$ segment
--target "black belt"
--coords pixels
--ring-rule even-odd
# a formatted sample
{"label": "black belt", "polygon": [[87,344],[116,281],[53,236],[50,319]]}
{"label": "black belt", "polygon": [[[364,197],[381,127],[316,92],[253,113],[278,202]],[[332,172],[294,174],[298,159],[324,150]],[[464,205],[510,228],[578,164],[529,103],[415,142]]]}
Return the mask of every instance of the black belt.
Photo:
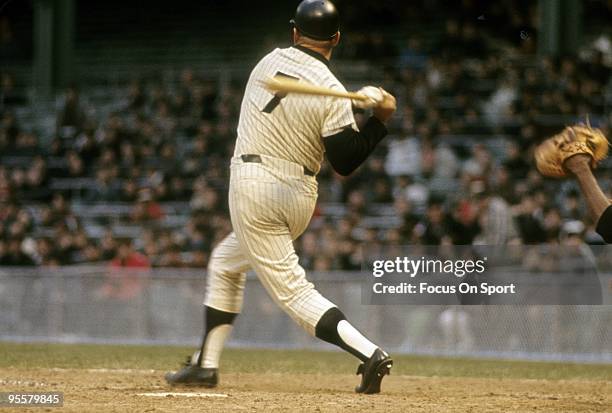
{"label": "black belt", "polygon": [[[262,159],[260,155],[254,154],[245,154],[240,156],[243,162],[258,163],[262,163]],[[308,169],[307,167],[303,166],[303,170],[305,175],[310,176],[315,176],[315,173]]]}

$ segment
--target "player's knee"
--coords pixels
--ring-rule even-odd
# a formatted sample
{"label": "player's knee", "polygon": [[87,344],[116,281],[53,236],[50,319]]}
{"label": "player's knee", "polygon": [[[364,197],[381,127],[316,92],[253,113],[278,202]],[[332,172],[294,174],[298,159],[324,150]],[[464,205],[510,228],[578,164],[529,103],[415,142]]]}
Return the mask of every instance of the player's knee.
{"label": "player's knee", "polygon": [[222,256],[212,254],[207,269],[208,276],[210,278],[212,285],[216,285],[220,288],[227,288],[233,291],[237,289],[239,290],[244,288],[246,281],[246,274],[242,272],[229,262]]}
{"label": "player's knee", "polygon": [[318,294],[315,289],[313,284],[305,280],[299,283],[294,283],[278,286],[276,288],[273,293],[278,301],[282,304],[290,307],[295,302],[302,302],[306,301],[314,294]]}
{"label": "player's knee", "polygon": [[338,332],[337,327],[340,321],[347,319],[342,312],[336,307],[333,307],[326,311],[317,323],[315,329],[315,336],[325,341],[333,343],[337,342],[338,338]]}
{"label": "player's knee", "polygon": [[219,247],[215,247],[211,253],[208,265],[208,272],[213,273],[224,274],[229,270],[229,266],[227,265],[226,261],[223,257],[219,252]]}

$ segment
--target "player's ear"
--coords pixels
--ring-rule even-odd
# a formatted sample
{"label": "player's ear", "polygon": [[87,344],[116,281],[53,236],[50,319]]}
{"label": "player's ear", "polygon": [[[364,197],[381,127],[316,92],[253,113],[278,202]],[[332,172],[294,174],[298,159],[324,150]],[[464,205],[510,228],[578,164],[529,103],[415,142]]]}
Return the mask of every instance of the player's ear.
{"label": "player's ear", "polygon": [[337,46],[339,44],[341,35],[340,32],[341,31],[338,31],[335,36],[332,40],[332,43],[333,47]]}
{"label": "player's ear", "polygon": [[292,40],[293,44],[297,44],[299,38],[299,34],[296,28],[294,26],[292,29]]}

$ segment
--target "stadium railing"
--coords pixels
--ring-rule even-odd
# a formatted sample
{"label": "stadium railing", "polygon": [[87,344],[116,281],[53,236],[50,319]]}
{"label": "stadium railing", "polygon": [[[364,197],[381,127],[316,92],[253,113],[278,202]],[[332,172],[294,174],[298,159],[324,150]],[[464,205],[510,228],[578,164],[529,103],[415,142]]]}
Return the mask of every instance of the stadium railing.
{"label": "stadium railing", "polygon": [[[146,270],[125,269],[121,271],[104,266],[73,266],[54,268],[16,268],[0,267],[0,340],[67,342],[164,344],[197,345],[202,329],[203,317],[202,304],[205,287],[206,272],[197,269],[165,268]],[[309,273],[309,277],[323,293],[338,305],[359,328],[394,352],[415,354],[612,363],[612,306],[518,306],[362,305],[362,277],[356,272],[329,272],[325,273]],[[244,307],[229,344],[238,347],[330,349],[328,345],[310,337],[292,322],[272,301],[254,275],[248,274]]]}

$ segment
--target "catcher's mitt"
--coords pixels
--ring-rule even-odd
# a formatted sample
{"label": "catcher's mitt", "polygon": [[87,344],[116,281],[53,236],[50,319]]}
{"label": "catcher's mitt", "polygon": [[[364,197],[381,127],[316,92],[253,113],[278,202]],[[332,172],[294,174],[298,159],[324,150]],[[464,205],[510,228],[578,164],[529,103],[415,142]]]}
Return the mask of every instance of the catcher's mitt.
{"label": "catcher's mitt", "polygon": [[562,132],[549,138],[538,146],[535,151],[535,157],[537,169],[545,176],[560,178],[568,175],[563,166],[564,162],[571,157],[578,154],[583,154],[591,156],[591,167],[595,168],[599,162],[607,156],[608,152],[608,141],[600,129],[590,127],[590,125],[573,125],[565,128]]}

